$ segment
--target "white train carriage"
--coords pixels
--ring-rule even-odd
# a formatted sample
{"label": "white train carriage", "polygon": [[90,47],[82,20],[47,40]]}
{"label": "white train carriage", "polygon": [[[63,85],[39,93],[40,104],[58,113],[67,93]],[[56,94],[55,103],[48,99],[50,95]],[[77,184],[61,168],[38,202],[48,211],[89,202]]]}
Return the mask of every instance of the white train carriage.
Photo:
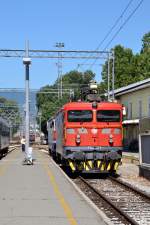
{"label": "white train carriage", "polygon": [[47,123],[48,139],[49,154],[52,155],[53,158],[55,158],[56,152],[56,133],[55,120],[54,118],[50,118]]}
{"label": "white train carriage", "polygon": [[2,155],[8,152],[8,150],[10,142],[10,128],[8,124],[4,119],[0,117],[0,155]]}

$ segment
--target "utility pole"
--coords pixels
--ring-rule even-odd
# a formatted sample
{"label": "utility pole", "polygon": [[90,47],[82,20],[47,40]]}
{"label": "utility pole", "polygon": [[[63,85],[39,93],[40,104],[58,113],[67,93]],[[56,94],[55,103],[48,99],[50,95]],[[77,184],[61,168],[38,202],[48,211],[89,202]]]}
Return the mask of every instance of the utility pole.
{"label": "utility pole", "polygon": [[31,63],[31,59],[29,57],[29,44],[30,43],[26,42],[26,46],[25,57],[23,59],[23,63],[25,66],[25,94],[26,98],[24,99],[26,99],[25,104],[25,118],[26,116],[25,120],[26,124],[25,125],[25,140],[26,138],[25,147],[26,160],[25,158],[26,162],[27,161],[29,157],[29,120],[30,122],[29,117],[29,66]]}
{"label": "utility pole", "polygon": [[112,54],[112,58],[113,62],[112,69],[112,95],[113,101],[115,99],[114,92],[115,86],[114,88],[115,76],[115,70],[114,72],[115,66],[115,54],[113,49]]}
{"label": "utility pole", "polygon": [[108,83],[107,86],[108,84],[107,88],[108,102],[110,99],[110,56],[108,52],[108,60],[107,71],[108,69],[107,74],[107,81]]}
{"label": "utility pole", "polygon": [[[58,99],[60,97],[62,99],[63,92],[62,91],[63,87],[62,80],[62,52],[59,52],[58,50]],[[64,43],[58,42],[60,43],[56,43],[55,47],[59,48],[60,49],[64,47]]]}
{"label": "utility pole", "polygon": [[42,112],[40,111],[38,113],[39,121],[39,125],[40,137],[41,135],[41,122]]}

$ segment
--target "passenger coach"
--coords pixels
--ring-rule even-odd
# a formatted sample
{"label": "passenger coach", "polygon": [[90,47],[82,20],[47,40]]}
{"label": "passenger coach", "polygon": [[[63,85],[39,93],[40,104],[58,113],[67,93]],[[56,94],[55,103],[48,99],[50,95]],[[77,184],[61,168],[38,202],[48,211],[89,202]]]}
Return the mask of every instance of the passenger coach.
{"label": "passenger coach", "polygon": [[48,120],[47,124],[48,138],[48,142],[49,154],[52,155],[52,156],[55,160],[56,156],[56,131],[55,120],[56,119],[52,118]]}
{"label": "passenger coach", "polygon": [[10,141],[10,129],[8,124],[5,120],[0,117],[0,155],[2,155],[8,152],[9,145]]}

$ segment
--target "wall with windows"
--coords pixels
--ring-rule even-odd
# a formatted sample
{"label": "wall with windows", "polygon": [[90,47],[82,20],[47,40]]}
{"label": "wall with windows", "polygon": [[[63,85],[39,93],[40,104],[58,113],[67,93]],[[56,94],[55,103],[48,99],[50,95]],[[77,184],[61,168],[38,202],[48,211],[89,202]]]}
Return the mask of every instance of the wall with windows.
{"label": "wall with windows", "polygon": [[[126,108],[127,114],[124,120],[128,120],[141,119],[145,117],[150,117],[150,87],[146,87],[148,88],[143,88],[143,89],[124,94],[117,97],[120,103],[124,104]],[[124,125],[124,147],[130,151],[138,151],[138,139],[139,129],[139,125],[131,122],[132,123]]]}
{"label": "wall with windows", "polygon": [[122,94],[124,95],[118,96],[118,97],[121,103],[125,105],[127,112],[126,120],[127,119],[139,119],[145,117],[149,117],[150,115],[150,87],[148,87],[140,90],[134,91],[130,93]]}

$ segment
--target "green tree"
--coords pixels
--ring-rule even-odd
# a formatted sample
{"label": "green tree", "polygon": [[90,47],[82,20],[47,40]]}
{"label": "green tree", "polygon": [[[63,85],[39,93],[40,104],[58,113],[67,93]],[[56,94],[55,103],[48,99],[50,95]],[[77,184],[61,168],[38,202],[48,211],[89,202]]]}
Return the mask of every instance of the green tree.
{"label": "green tree", "polygon": [[[115,46],[114,50],[115,54],[115,89],[118,88],[129,85],[129,84],[137,82],[146,79],[150,77],[150,32],[146,34],[145,34],[142,39],[142,48],[140,53],[134,55],[131,49],[127,48],[122,47],[124,46],[119,45]],[[103,83],[101,86],[106,92],[107,88],[107,85],[108,63],[106,60],[105,64],[102,69],[102,75]],[[111,84],[112,76],[112,60],[110,60],[110,89],[112,88]]]}
{"label": "green tree", "polygon": [[150,32],[149,32],[145,34],[142,39],[142,46],[141,53],[145,53],[149,52],[150,54]]}
{"label": "green tree", "polygon": [[141,75],[143,79],[149,78],[150,76],[150,32],[149,32],[145,34],[142,39],[142,47],[141,51],[140,58],[138,66],[138,70],[139,70]]}
{"label": "green tree", "polygon": [[63,105],[69,101],[70,101],[70,91],[73,90],[75,96],[74,100],[76,100],[80,98],[80,90],[83,85],[85,85],[89,84],[89,81],[94,79],[95,78],[95,74],[91,71],[86,71],[83,73],[74,70],[67,73],[62,76],[63,89],[65,89],[65,93],[64,91],[62,99],[58,98],[58,93],[57,89],[60,82],[61,81],[57,79],[54,84],[55,85],[48,86],[50,85],[43,86],[37,94],[37,104],[38,110],[42,112],[42,116],[41,120],[42,126],[42,130],[45,134],[46,132],[46,123],[49,118],[55,115],[55,114]]}
{"label": "green tree", "polygon": [[[132,68],[133,57],[134,57],[132,50],[128,48],[124,48],[123,46],[119,45],[118,45],[114,48],[115,56],[115,88],[117,88],[128,85],[128,84],[132,83],[133,79]],[[102,69],[102,78],[104,83],[104,87],[107,91],[107,83],[108,65],[108,61],[106,61],[105,64]],[[110,61],[110,82],[111,85],[112,78],[112,58]],[[110,85],[110,88],[112,88],[112,86]]]}

